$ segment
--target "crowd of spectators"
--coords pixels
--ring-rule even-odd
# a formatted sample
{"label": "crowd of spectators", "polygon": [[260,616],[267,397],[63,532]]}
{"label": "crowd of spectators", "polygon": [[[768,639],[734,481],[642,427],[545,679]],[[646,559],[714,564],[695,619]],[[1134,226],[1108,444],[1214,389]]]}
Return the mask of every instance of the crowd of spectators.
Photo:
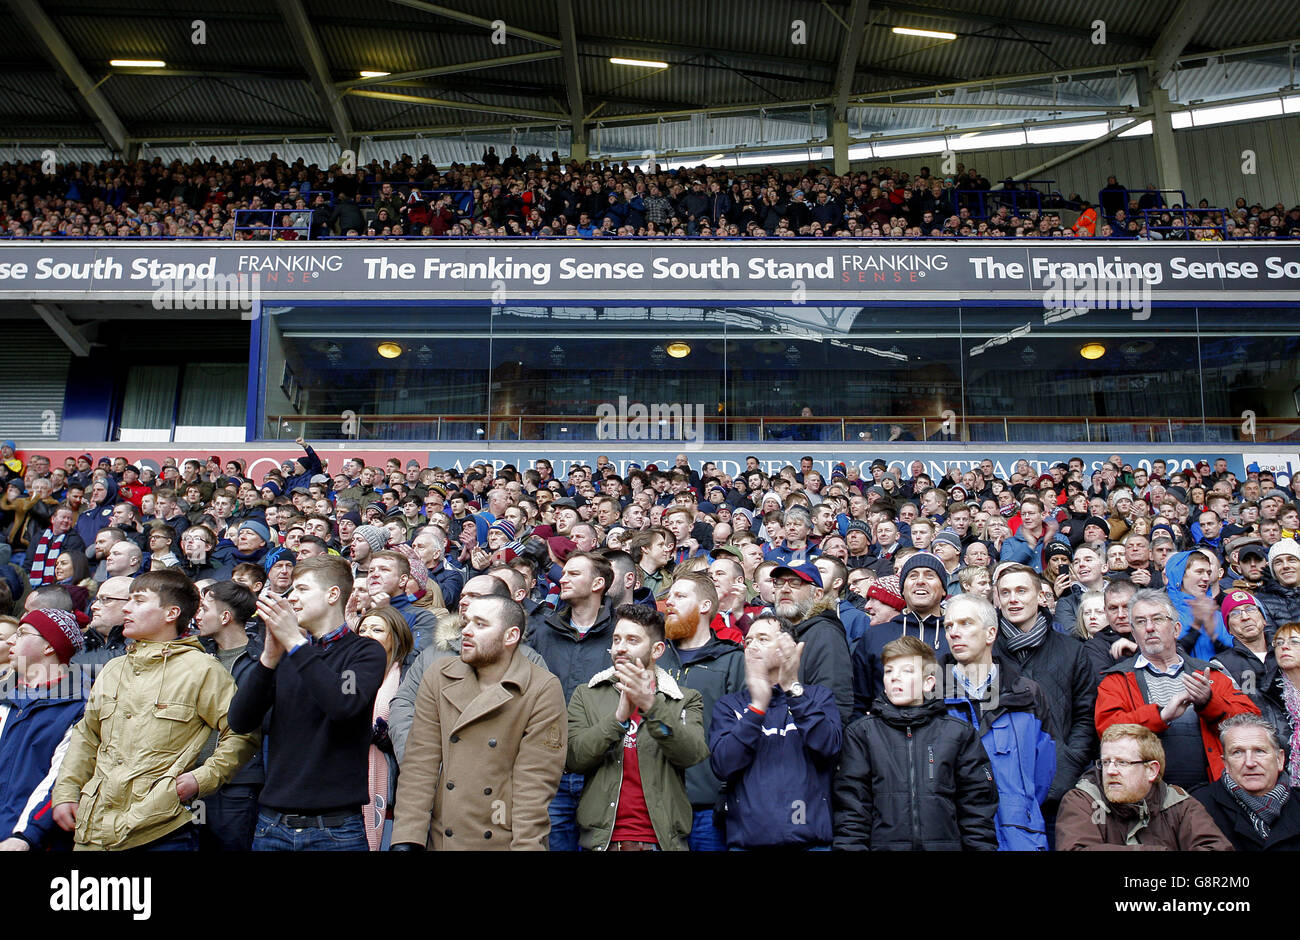
{"label": "crowd of spectators", "polygon": [[479,163],[438,168],[426,157],[370,162],[351,173],[271,156],[268,160],[149,161],[66,164],[47,176],[38,164],[0,163],[0,230],[10,237],[132,237],[269,239],[284,240],[331,237],[426,237],[553,236],[588,237],[1077,237],[1195,239],[1294,237],[1300,230],[1300,207],[1251,205],[1239,196],[1231,207],[1213,207],[1206,199],[1185,207],[1150,184],[1131,191],[1111,177],[1095,205],[1078,193],[1067,196],[1007,180],[995,187],[975,169],[958,164],[952,176],[935,175],[925,166],[914,175],[889,166],[836,176],[824,167],[795,171],[778,167],[744,170],[704,166],[667,171],[610,163],[564,164],[556,151],[545,162],[536,152],[521,157],[513,146],[504,161],[489,147]]}
{"label": "crowd of spectators", "polygon": [[1184,468],[1075,458],[1035,473],[1025,459],[1005,473],[987,459],[933,478],[919,459],[903,469],[878,458],[764,469],[753,456],[735,476],[679,454],[673,466],[600,459],[558,475],[542,455],[529,467],[451,469],[394,458],[377,467],[344,452],[325,460],[300,438],[301,454],[253,480],[238,457],[131,464],[125,455],[51,459],[0,446],[0,848],[311,849],[527,848],[620,850],[851,849],[1300,848],[1300,480],[1251,469],[1240,479],[1223,460]]}

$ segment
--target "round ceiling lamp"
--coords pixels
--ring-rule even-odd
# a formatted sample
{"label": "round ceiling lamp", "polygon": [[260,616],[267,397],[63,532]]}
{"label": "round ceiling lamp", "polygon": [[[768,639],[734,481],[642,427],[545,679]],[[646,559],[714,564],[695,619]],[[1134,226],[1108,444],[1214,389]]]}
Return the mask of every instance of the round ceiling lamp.
{"label": "round ceiling lamp", "polygon": [[377,345],[377,351],[380,356],[389,359],[393,359],[399,357],[403,351],[401,346],[394,342],[385,342]]}
{"label": "round ceiling lamp", "polygon": [[1095,360],[1100,358],[1105,355],[1106,349],[1102,344],[1093,342],[1085,345],[1080,349],[1080,355],[1084,358],[1090,360]]}
{"label": "round ceiling lamp", "polygon": [[686,342],[677,341],[671,343],[666,346],[666,351],[668,355],[674,358],[684,358],[691,353],[691,348]]}

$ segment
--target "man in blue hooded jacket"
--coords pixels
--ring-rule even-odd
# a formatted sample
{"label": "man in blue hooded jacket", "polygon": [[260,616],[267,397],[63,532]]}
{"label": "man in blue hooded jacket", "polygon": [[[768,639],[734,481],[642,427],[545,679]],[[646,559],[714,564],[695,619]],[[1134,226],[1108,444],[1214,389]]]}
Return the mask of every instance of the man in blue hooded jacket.
{"label": "man in blue hooded jacket", "polygon": [[87,557],[93,561],[97,557],[94,551],[95,538],[100,530],[112,524],[112,516],[117,497],[118,486],[116,480],[110,475],[105,475],[103,480],[93,482],[88,492],[89,504],[83,508],[77,519],[76,530],[88,548]]}
{"label": "man in blue hooded jacket", "polygon": [[1211,592],[1214,581],[1214,564],[1200,549],[1173,554],[1165,564],[1164,572],[1166,585],[1165,591],[1177,610],[1181,626],[1177,644],[1191,656],[1207,661],[1213,659],[1217,650],[1230,648],[1232,642]]}
{"label": "man in blue hooded jacket", "polygon": [[23,851],[69,840],[54,822],[49,796],[75,726],[82,716],[90,680],[77,671],[69,671],[67,665],[73,654],[82,648],[84,640],[78,620],[65,610],[39,609],[24,615],[16,633],[7,640],[15,673],[0,692],[0,851]]}
{"label": "man in blue hooded jacket", "polygon": [[1056,745],[1042,723],[1048,712],[1047,700],[1039,685],[1021,674],[1012,662],[992,654],[998,631],[998,616],[992,605],[975,595],[963,594],[950,599],[943,617],[950,652],[940,659],[949,714],[975,725],[989,757],[998,793],[998,807],[995,821],[999,851],[1048,851],[1049,841],[1042,806],[1049,794],[1056,771]]}

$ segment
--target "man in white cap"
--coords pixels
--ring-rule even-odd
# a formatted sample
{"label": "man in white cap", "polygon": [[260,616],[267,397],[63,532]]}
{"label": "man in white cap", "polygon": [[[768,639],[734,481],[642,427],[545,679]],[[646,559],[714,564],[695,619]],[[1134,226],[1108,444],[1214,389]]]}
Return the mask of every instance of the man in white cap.
{"label": "man in white cap", "polygon": [[1271,627],[1275,628],[1283,624],[1300,620],[1300,545],[1294,538],[1284,538],[1271,545],[1268,554],[1268,567],[1263,582],[1255,592],[1256,597],[1264,611],[1266,620]]}

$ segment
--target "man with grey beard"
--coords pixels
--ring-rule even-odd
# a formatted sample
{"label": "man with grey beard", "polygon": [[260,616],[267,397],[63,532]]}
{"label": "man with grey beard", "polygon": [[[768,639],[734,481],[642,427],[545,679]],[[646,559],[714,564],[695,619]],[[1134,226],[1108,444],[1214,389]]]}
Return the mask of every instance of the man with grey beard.
{"label": "man with grey beard", "polygon": [[837,613],[838,599],[824,592],[820,572],[815,565],[806,562],[796,565],[781,565],[773,569],[771,575],[775,599],[775,613],[793,623],[795,640],[802,649],[798,680],[805,685],[821,685],[832,691],[843,724],[849,723],[853,708],[853,683],[851,658],[845,631]]}

